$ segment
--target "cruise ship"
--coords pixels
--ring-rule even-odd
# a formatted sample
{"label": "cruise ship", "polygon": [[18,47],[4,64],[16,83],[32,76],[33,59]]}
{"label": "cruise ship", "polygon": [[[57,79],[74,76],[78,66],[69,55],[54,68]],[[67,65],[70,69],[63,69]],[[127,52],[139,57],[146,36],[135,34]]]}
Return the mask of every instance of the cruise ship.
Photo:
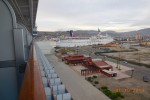
{"label": "cruise ship", "polygon": [[84,46],[91,45],[102,44],[106,44],[114,41],[114,40],[110,35],[109,37],[106,33],[106,35],[102,35],[99,29],[98,30],[98,35],[97,36],[85,37],[75,37],[72,30],[71,32],[70,30],[70,37],[61,38],[57,41],[56,46],[59,47],[69,47]]}

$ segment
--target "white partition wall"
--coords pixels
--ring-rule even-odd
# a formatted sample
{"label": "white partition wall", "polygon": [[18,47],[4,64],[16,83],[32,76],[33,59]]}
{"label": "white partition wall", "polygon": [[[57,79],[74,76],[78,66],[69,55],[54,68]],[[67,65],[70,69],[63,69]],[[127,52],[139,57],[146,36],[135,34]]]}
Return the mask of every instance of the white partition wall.
{"label": "white partition wall", "polygon": [[15,48],[14,43],[14,36],[13,29],[16,28],[16,19],[15,14],[12,8],[6,0],[0,0],[0,100],[17,100],[18,90],[17,85],[17,81],[16,64]]}
{"label": "white partition wall", "polygon": [[[22,67],[26,62],[28,58],[29,52],[29,48],[32,41],[32,36],[23,23],[18,21],[20,20],[16,20],[16,15],[20,17],[19,15],[14,12],[15,11],[11,5],[12,5],[13,0],[0,0],[0,100],[17,100],[19,91],[19,88],[18,88],[21,82],[19,82],[20,81],[22,80],[23,74]],[[19,81],[17,80],[19,79]],[[17,24],[18,23],[20,24]]]}

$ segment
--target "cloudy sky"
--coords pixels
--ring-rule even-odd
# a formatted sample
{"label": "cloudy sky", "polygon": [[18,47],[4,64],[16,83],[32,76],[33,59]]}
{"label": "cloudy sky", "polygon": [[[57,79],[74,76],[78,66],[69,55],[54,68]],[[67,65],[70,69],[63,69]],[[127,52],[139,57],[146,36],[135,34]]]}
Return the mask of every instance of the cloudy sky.
{"label": "cloudy sky", "polygon": [[150,28],[150,0],[39,0],[38,10],[37,15],[36,21],[38,28],[39,31],[64,31],[72,29],[73,30],[97,30],[99,26],[102,31],[108,30],[121,31],[125,31],[136,30],[144,28]]}

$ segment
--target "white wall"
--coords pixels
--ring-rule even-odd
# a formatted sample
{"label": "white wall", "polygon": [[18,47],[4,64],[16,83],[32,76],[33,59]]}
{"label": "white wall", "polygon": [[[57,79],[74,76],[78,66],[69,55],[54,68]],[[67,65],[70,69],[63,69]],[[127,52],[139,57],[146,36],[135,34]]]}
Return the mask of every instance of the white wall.
{"label": "white wall", "polygon": [[15,53],[14,49],[13,34],[13,23],[11,13],[8,8],[2,0],[0,0],[0,61],[11,60],[15,60],[15,56],[14,51]]}
{"label": "white wall", "polygon": [[[14,38],[13,29],[17,27],[14,26],[16,25],[15,21],[16,18],[12,8],[7,1],[8,0],[0,0],[0,100],[17,100],[18,94],[17,74],[17,70],[15,64],[16,57],[15,56]],[[13,64],[11,63],[12,61],[13,63]]]}
{"label": "white wall", "polygon": [[10,67],[8,68],[0,68],[0,100],[17,100],[18,93],[17,88],[17,83],[16,79],[17,81],[16,68],[14,67]]}

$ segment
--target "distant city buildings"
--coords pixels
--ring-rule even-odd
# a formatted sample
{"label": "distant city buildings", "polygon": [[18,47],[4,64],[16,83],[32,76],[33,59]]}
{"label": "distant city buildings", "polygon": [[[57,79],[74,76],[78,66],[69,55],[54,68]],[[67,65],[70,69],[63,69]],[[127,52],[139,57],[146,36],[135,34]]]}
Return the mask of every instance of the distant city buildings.
{"label": "distant city buildings", "polygon": [[[117,37],[113,38],[116,40],[116,43],[125,43],[123,42],[128,43],[132,43],[132,45],[136,45],[145,46],[150,46],[150,36],[144,36],[140,34],[136,34],[135,36],[131,37],[125,37],[127,38],[123,37]],[[138,43],[140,44],[137,44]],[[128,46],[127,45],[127,47],[128,47]]]}
{"label": "distant city buildings", "polygon": [[[137,34],[133,37],[115,37],[114,39],[117,41],[140,41],[138,40],[142,41],[140,40],[145,41],[145,36],[144,38],[141,34]],[[148,40],[147,38],[146,40]]]}
{"label": "distant city buildings", "polygon": [[140,34],[136,34],[135,36],[135,40],[142,40],[143,38],[144,37]]}

